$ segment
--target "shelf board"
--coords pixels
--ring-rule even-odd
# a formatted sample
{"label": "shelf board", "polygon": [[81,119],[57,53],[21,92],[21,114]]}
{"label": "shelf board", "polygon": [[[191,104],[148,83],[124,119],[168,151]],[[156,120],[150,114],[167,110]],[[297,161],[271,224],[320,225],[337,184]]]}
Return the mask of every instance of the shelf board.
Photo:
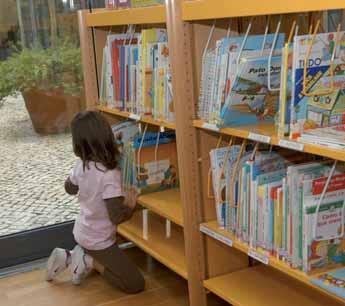
{"label": "shelf board", "polygon": [[195,0],[193,1],[184,1],[183,8],[183,20],[187,21],[235,17],[280,14],[315,11],[327,10],[343,8],[345,7],[344,1],[340,0],[333,0],[325,1],[321,0],[309,1],[292,0],[288,1],[266,0],[263,6],[262,2],[255,0],[234,1],[228,0]]}
{"label": "shelf board", "polygon": [[157,214],[173,222],[178,225],[183,227],[183,221],[182,206],[180,198],[180,193],[179,189],[171,189],[163,191],[152,193],[140,196],[138,199],[138,203],[143,206],[147,208]]}
{"label": "shelf board", "polygon": [[343,305],[344,301],[334,302],[330,305],[330,300],[325,296],[319,293],[311,292],[309,287],[297,283],[292,279],[279,272],[267,267],[261,265],[220,276],[204,281],[204,286],[212,292],[219,296],[234,306],[281,306],[302,305],[306,306]]}
{"label": "shelf board", "polygon": [[[333,298],[334,299],[341,300],[341,299],[323,289],[318,287],[311,283],[310,276],[305,273],[301,271],[296,269],[292,269],[289,265],[273,256],[268,256],[268,266],[270,266],[294,279],[299,281],[310,287],[312,287],[317,290]],[[234,248],[248,254],[249,248],[247,244],[240,241],[231,233],[219,227],[217,221],[209,221],[211,222],[203,223],[200,227],[205,229],[201,231],[205,233],[205,234],[220,241],[225,241],[229,246],[229,241],[231,241]],[[214,233],[219,236],[215,238]],[[251,303],[247,305],[252,305]]]}
{"label": "shelf board", "polygon": [[142,215],[140,211],[137,211],[129,221],[118,226],[118,233],[135,244],[140,248],[160,262],[187,280],[187,271],[184,248],[184,241],[182,228],[176,225],[172,224],[171,231],[171,237],[166,239],[166,234],[165,221],[157,215],[150,213],[148,219],[148,240],[143,239],[142,230]]}
{"label": "shelf board", "polygon": [[[275,127],[274,124],[267,124],[255,125],[243,126],[234,128],[230,128],[214,129],[209,125],[205,124],[202,120],[193,120],[193,126],[200,129],[209,130],[216,133],[248,139],[250,138],[250,133],[254,133],[258,135],[268,136],[270,139],[269,143],[276,146],[281,146],[281,140],[285,140],[291,143],[302,144],[301,142],[294,142],[287,138],[281,138],[276,135]],[[341,161],[345,161],[345,150],[333,149],[318,145],[307,144],[303,144],[304,148],[303,147],[303,152],[307,153],[321,156]]]}
{"label": "shelf board", "polygon": [[141,8],[123,9],[116,10],[100,9],[93,10],[93,12],[86,15],[86,22],[87,26],[91,27],[114,26],[118,25],[139,24],[151,24],[166,23],[166,10],[164,5],[156,5],[158,6],[145,7]]}
{"label": "shelf board", "polygon": [[115,109],[111,109],[107,107],[102,106],[98,106],[95,108],[100,111],[109,114],[128,119],[136,120],[140,122],[165,128],[175,130],[175,123],[164,121],[154,120],[152,117],[148,116],[141,116],[137,120],[136,116],[128,112],[122,111]]}

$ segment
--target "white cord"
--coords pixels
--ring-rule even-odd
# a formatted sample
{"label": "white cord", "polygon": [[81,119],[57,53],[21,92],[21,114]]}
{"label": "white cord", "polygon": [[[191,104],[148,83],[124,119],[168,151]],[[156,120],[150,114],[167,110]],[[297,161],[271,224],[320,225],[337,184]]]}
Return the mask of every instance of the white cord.
{"label": "white cord", "polygon": [[280,87],[274,88],[271,87],[271,65],[273,53],[278,39],[280,27],[281,25],[281,16],[278,22],[275,34],[270,52],[268,60],[268,66],[267,64],[268,74],[268,89],[271,91],[279,91],[280,89]]}

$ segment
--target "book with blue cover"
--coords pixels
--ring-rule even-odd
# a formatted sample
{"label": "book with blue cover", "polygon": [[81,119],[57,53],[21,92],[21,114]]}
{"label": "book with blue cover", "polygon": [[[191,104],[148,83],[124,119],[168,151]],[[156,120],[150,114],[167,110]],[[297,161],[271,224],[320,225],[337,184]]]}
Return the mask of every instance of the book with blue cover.
{"label": "book with blue cover", "polygon": [[[221,127],[236,126],[254,124],[265,122],[274,122],[275,115],[278,110],[279,100],[279,95],[277,91],[271,92],[268,88],[268,57],[259,57],[257,58],[243,58],[239,65],[237,74],[226,102],[221,111]],[[281,56],[273,56],[270,68],[271,87],[276,88],[280,86]]]}
{"label": "book with blue cover", "polygon": [[345,267],[344,269],[343,267],[338,269],[327,272],[311,278],[311,282],[317,286],[330,292],[340,297],[340,298],[345,299]]}
{"label": "book with blue cover", "polygon": [[[345,124],[345,98],[344,94],[345,74],[345,50],[344,46],[345,42],[345,32],[334,33],[328,33],[316,34],[307,63],[307,74],[304,80],[304,62],[311,44],[311,35],[295,36],[294,47],[292,99],[291,115],[290,138],[298,138],[305,130],[342,124]],[[309,96],[303,94],[303,87],[305,87]],[[337,34],[339,37],[338,47],[336,41]],[[334,61],[333,66],[331,59],[334,54]],[[304,85],[304,81],[308,83]],[[330,73],[333,72],[334,76]]]}

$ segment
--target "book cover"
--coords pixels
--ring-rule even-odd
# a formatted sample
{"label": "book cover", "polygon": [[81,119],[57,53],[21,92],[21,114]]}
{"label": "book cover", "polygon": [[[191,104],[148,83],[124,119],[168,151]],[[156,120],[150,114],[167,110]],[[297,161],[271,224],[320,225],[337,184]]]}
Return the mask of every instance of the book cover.
{"label": "book cover", "polygon": [[[317,93],[316,95],[308,96],[303,95],[303,81],[304,61],[310,45],[311,35],[295,36],[294,50],[293,89],[292,100],[290,134],[291,138],[298,138],[304,130],[341,124],[345,124],[345,101],[344,94],[345,76],[344,74],[345,70],[343,53],[339,47],[333,52],[336,44],[335,40],[337,33],[324,33],[316,35],[308,61],[306,82],[306,86],[308,93]],[[340,32],[340,47],[345,43],[345,32]],[[333,53],[335,53],[334,66],[331,66],[331,58]],[[330,76],[331,68],[334,72],[334,77]],[[319,91],[326,93],[321,95],[317,95]],[[334,86],[333,90],[330,90],[333,84]]]}
{"label": "book cover", "polygon": [[339,268],[334,270],[323,273],[311,278],[311,282],[316,285],[323,289],[324,289],[338,296],[343,299],[345,299],[345,268]]}
{"label": "book cover", "polygon": [[[239,65],[237,75],[232,86],[231,93],[229,94],[221,112],[221,127],[238,126],[242,125],[255,124],[267,122],[274,122],[275,115],[278,110],[278,105],[279,97],[278,92],[269,92],[267,85],[268,75],[267,71],[268,61],[267,57],[255,58],[243,59]],[[276,56],[272,58],[271,68],[271,81],[272,87],[276,88],[280,86],[281,56]]]}

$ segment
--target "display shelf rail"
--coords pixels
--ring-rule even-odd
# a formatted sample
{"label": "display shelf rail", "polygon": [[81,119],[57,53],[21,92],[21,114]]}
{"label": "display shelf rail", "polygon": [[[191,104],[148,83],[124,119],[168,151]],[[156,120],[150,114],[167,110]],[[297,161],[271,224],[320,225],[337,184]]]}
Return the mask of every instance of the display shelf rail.
{"label": "display shelf rail", "polygon": [[182,206],[180,198],[180,193],[179,189],[171,189],[163,191],[151,193],[143,195],[138,198],[138,203],[143,206],[147,208],[157,214],[173,222],[178,225],[183,227],[183,221]]}
{"label": "display shelf rail", "polygon": [[287,1],[267,0],[263,3],[256,0],[233,1],[227,0],[193,0],[191,1],[184,1],[183,8],[183,20],[187,21],[211,19],[235,17],[253,16],[277,14],[298,13],[315,11],[339,9],[345,7],[344,1],[338,0],[322,1],[324,0],[307,1],[293,0]]}
{"label": "display shelf rail", "polygon": [[282,138],[277,136],[274,124],[266,124],[254,125],[242,126],[234,128],[225,128],[219,129],[214,125],[208,124],[201,120],[194,120],[193,125],[197,128],[210,131],[221,134],[226,135],[233,136],[245,139],[249,139],[277,146],[307,153],[322,156],[328,158],[335,159],[341,161],[345,161],[345,150],[334,149],[319,145],[306,144],[301,142],[296,141],[292,141],[287,137]]}
{"label": "display shelf rail", "polygon": [[112,109],[107,107],[102,106],[98,106],[95,108],[101,112],[120,117],[133,120],[140,122],[145,123],[156,126],[175,130],[175,123],[165,121],[161,120],[156,120],[149,116],[139,116],[135,114],[133,114],[129,112],[121,111],[116,109]]}
{"label": "display shelf rail", "polygon": [[320,288],[311,283],[310,276],[300,270],[292,268],[286,263],[274,256],[268,256],[262,252],[255,250],[256,251],[251,251],[247,244],[238,240],[234,235],[227,231],[219,227],[217,221],[212,221],[200,224],[200,229],[204,234],[236,249],[247,254],[252,257],[263,263],[267,266],[269,266],[298,281],[309,287],[311,287],[324,294],[327,295],[336,300],[341,301],[345,304],[345,302],[341,299],[327,291]]}
{"label": "display shelf rail", "polygon": [[118,227],[118,233],[125,238],[131,241],[140,248],[157,260],[187,280],[187,270],[185,257],[183,232],[182,228],[176,225],[172,224],[170,238],[166,237],[166,229],[164,219],[152,213],[149,214],[148,219],[148,238],[146,241],[143,237],[143,230],[142,213],[138,210],[131,219]]}
{"label": "display shelf rail", "polygon": [[234,306],[289,306],[293,305],[314,306],[319,306],[332,305],[333,306],[344,305],[339,301],[334,301],[330,304],[330,300],[320,292],[311,292],[310,288],[304,285],[296,283],[293,279],[271,268],[260,265],[209,279],[204,281],[204,286],[209,290],[222,298]]}
{"label": "display shelf rail", "polygon": [[139,24],[157,24],[166,22],[166,10],[164,5],[158,5],[156,6],[139,8],[121,9],[117,10],[103,9],[96,9],[86,15],[86,23],[88,27],[95,27],[114,26],[118,25]]}

